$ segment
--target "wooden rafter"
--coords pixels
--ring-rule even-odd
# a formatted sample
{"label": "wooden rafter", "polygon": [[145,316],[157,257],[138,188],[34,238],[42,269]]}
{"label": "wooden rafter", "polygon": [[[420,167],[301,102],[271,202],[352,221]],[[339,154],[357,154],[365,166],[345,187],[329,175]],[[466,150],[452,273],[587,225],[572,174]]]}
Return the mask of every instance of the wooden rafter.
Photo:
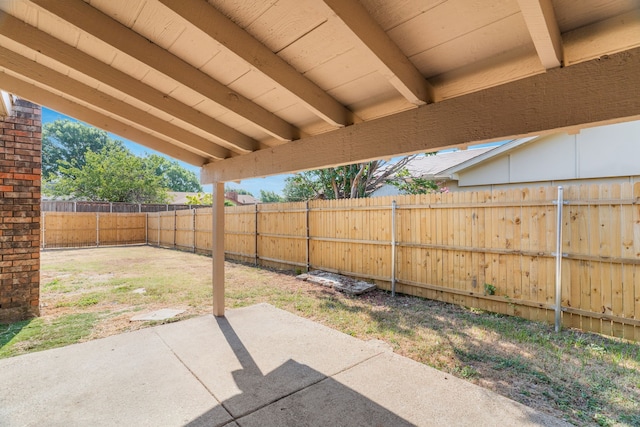
{"label": "wooden rafter", "polygon": [[295,144],[288,144],[205,165],[200,178],[203,183],[237,180],[359,162],[373,159],[434,150],[476,142],[494,141],[547,133],[584,126],[609,123],[640,118],[640,87],[637,82],[640,71],[640,47],[604,58],[586,62],[569,67],[550,70],[546,73],[425,106],[329,133],[309,137]]}
{"label": "wooden rafter", "polygon": [[373,54],[380,67],[379,72],[410,102],[417,105],[422,105],[434,101],[433,89],[429,83],[369,14],[363,6],[357,1],[331,0],[323,0],[325,2],[357,38],[360,43]]}
{"label": "wooden rafter", "polygon": [[594,24],[581,27],[567,33],[563,34],[565,66],[599,57],[608,54],[626,50],[640,46],[640,8]]}
{"label": "wooden rafter", "polygon": [[201,94],[205,97],[253,123],[265,132],[283,141],[290,141],[299,138],[299,130],[277,116],[237,93],[231,93],[229,88],[159,46],[152,43],[134,31],[123,25],[81,0],[67,0],[63,2],[47,0],[30,0],[35,4],[128,55],[144,63],[150,67]]}
{"label": "wooden rafter", "polygon": [[241,58],[293,94],[314,113],[333,125],[338,126],[345,126],[354,122],[353,113],[300,73],[256,39],[206,2],[199,0],[159,0],[167,7],[187,20]]}
{"label": "wooden rafter", "polygon": [[555,16],[553,6],[551,0],[518,0],[522,14],[541,62],[545,69],[555,68],[561,66],[563,59],[563,47],[561,34]]}
{"label": "wooden rafter", "polygon": [[124,138],[135,141],[147,147],[193,165],[200,166],[207,162],[207,158],[175,144],[156,137],[146,132],[133,127],[126,123],[81,105],[74,101],[63,97],[46,89],[0,71],[0,87],[10,91],[20,97],[41,105],[45,105],[57,111],[75,118]]}
{"label": "wooden rafter", "polygon": [[0,69],[5,69],[34,81],[38,82],[58,91],[115,115],[131,121],[151,131],[157,132],[177,141],[182,141],[200,152],[217,159],[223,159],[230,156],[229,150],[221,147],[200,136],[191,133],[151,114],[143,111],[113,97],[35,62],[0,46]]}
{"label": "wooden rafter", "polygon": [[107,85],[196,127],[209,134],[223,146],[238,154],[250,152],[258,149],[257,141],[218,121],[207,116],[171,97],[166,96],[162,93],[122,72],[19,20],[5,13],[0,10],[0,36],[13,37],[25,46],[88,76],[92,77]]}

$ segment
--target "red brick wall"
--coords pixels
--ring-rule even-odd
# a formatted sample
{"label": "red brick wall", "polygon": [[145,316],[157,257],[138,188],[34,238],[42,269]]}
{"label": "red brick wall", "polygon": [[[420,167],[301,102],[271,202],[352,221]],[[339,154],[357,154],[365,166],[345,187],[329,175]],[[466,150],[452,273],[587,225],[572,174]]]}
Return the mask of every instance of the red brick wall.
{"label": "red brick wall", "polygon": [[0,323],[6,323],[33,317],[39,315],[40,224],[41,156],[41,107],[24,100],[17,100],[11,115],[6,117],[0,117]]}

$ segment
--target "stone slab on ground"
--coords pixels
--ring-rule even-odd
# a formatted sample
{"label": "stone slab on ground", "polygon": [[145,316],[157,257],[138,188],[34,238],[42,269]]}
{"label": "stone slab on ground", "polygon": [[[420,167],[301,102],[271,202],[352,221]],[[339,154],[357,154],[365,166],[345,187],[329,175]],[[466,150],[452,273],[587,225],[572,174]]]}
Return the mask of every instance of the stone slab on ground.
{"label": "stone slab on ground", "polygon": [[359,295],[370,291],[376,288],[376,285],[368,282],[362,281],[338,274],[319,270],[314,270],[297,276],[295,277],[299,280],[306,281],[335,289],[341,292],[353,295]]}
{"label": "stone slab on ground", "polygon": [[163,309],[152,312],[138,315],[136,315],[129,320],[133,321],[156,321],[169,319],[174,317],[185,312],[185,310],[173,309]]}

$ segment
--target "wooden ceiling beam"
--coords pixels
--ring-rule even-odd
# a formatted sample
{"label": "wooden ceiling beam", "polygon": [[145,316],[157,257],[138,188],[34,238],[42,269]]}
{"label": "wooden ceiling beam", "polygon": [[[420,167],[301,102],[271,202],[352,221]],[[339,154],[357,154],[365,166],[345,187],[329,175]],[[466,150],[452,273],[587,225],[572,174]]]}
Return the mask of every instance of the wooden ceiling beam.
{"label": "wooden ceiling beam", "polygon": [[238,154],[254,151],[259,148],[258,142],[236,130],[212,118],[153,88],[69,45],[19,20],[4,12],[0,11],[0,35],[16,40],[21,44],[43,55],[55,60],[100,82],[196,127],[209,134],[223,146]]}
{"label": "wooden ceiling beam", "polygon": [[325,3],[349,29],[356,37],[361,45],[373,54],[380,67],[378,71],[410,102],[416,105],[423,105],[434,101],[433,88],[420,72],[370,15],[359,1],[331,0],[324,0]]}
{"label": "wooden ceiling beam", "polygon": [[563,50],[562,39],[551,0],[518,0],[522,14],[541,62],[545,69],[551,69],[561,66],[563,61]]}
{"label": "wooden ceiling beam", "polygon": [[299,130],[284,120],[239,94],[232,91],[226,86],[157,45],[81,0],[54,1],[50,0],[31,0],[31,2],[117,49],[200,94],[225,108],[246,119],[265,132],[282,141],[290,141],[299,138]]}
{"label": "wooden ceiling beam", "polygon": [[22,98],[27,99],[37,104],[42,105],[129,140],[135,141],[145,146],[174,158],[196,166],[201,166],[211,159],[156,137],[109,116],[100,113],[38,86],[0,71],[0,87]]}
{"label": "wooden ceiling beam", "polygon": [[285,61],[256,39],[205,1],[199,0],[159,0],[164,5],[221,44],[294,95],[315,114],[332,125],[340,127],[352,124],[356,119],[352,112],[329,95],[321,88],[301,74]]}
{"label": "wooden ceiling beam", "polygon": [[640,86],[637,81],[640,74],[640,47],[631,50],[567,67],[552,69],[545,73],[421,107],[323,134],[312,136],[296,142],[205,165],[201,172],[201,183],[239,180],[354,163],[406,154],[433,151],[449,146],[502,140],[550,133],[562,130],[640,119]]}
{"label": "wooden ceiling beam", "polygon": [[600,56],[634,48],[640,46],[640,8],[628,12],[591,25],[584,26],[563,34],[565,66],[571,65],[596,58]]}
{"label": "wooden ceiling beam", "polygon": [[180,141],[216,159],[223,159],[230,156],[229,150],[219,146],[200,136],[191,133],[149,113],[145,112],[96,89],[90,87],[3,47],[0,47],[0,69],[5,69],[31,80],[36,81],[53,89],[134,123],[149,130],[165,135],[169,138]]}

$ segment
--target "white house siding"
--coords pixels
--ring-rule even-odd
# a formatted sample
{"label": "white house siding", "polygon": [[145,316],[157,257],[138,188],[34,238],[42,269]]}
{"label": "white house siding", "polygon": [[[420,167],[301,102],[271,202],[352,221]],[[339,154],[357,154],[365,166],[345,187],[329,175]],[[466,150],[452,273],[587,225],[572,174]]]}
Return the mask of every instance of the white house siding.
{"label": "white house siding", "polygon": [[[586,129],[577,134],[559,134],[538,138],[468,168],[457,171],[458,183],[457,187],[462,190],[491,188],[495,186],[508,187],[515,187],[523,185],[551,185],[593,183],[636,182],[640,181],[640,121]],[[456,185],[451,185],[452,190],[456,189]]]}

